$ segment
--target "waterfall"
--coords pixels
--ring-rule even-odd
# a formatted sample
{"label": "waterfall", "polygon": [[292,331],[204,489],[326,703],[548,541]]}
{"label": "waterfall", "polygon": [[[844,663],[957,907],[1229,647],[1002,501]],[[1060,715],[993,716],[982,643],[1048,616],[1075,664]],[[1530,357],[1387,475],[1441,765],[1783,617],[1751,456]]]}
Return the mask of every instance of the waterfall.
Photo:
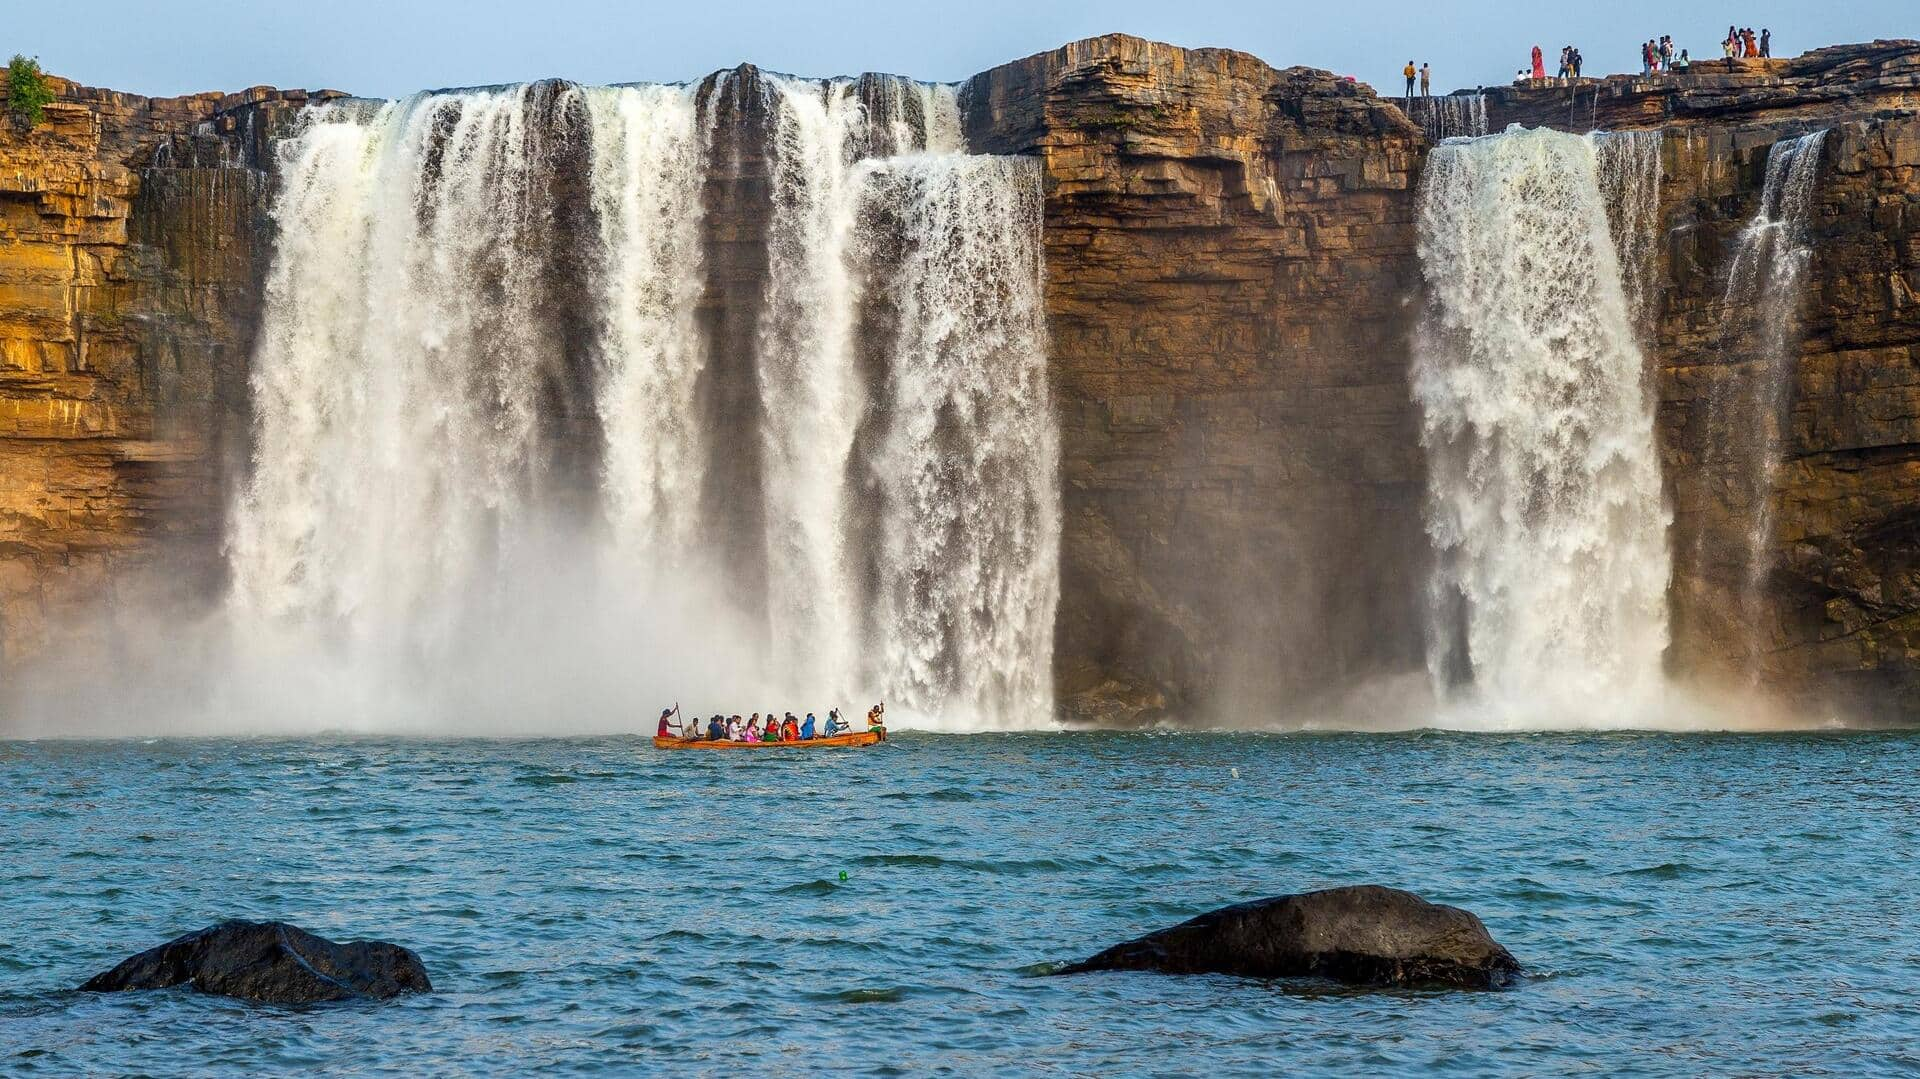
{"label": "waterfall", "polygon": [[1417,99],[1421,104],[1418,113],[1423,129],[1430,140],[1436,142],[1455,137],[1480,137],[1489,133],[1485,95],[1460,93],[1438,97],[1426,97]]}
{"label": "waterfall", "polygon": [[769,279],[760,335],[760,391],[763,414],[765,528],[769,563],[768,612],[776,666],[800,682],[844,688],[854,663],[858,611],[847,544],[846,476],[861,403],[853,356],[857,291],[850,261],[856,215],[856,191],[852,176],[857,137],[864,136],[866,113],[850,82],[771,79],[775,117],[771,149],[774,202],[769,229]]}
{"label": "waterfall", "polygon": [[[1037,169],[1029,161],[966,155],[954,90],[881,75],[828,81],[767,77],[716,88],[536,84],[314,106],[279,146],[278,238],[254,369],[256,458],[231,512],[229,621],[239,649],[305,671],[303,711],[324,722],[381,723],[380,716],[600,708],[599,722],[629,723],[623,710],[696,691],[688,706],[750,709],[775,692],[815,710],[885,697],[902,719],[957,728],[1034,725],[1051,719],[1051,626],[1058,593],[1058,437],[1046,386]],[[717,352],[702,309],[715,300],[713,207],[732,215],[722,230],[765,216],[765,293],[755,336],[729,339],[727,361],[752,376],[758,422],[717,430],[706,407]],[[759,443],[752,488],[765,524],[765,571],[734,590],[710,478],[741,438]],[[728,110],[730,161],[713,163],[720,90],[766,95]],[[752,184],[739,151],[764,126],[766,185]]]}
{"label": "waterfall", "polygon": [[777,667],[803,684],[851,688],[865,664],[862,625],[869,597],[858,579],[851,544],[871,527],[855,518],[848,484],[857,429],[868,395],[856,362],[862,283],[856,245],[864,183],[856,167],[874,154],[938,152],[939,158],[961,160],[957,101],[951,87],[930,87],[893,77],[866,76],[858,80],[769,79],[774,127],[771,145],[773,211],[769,227],[769,278],[760,336],[760,394],[765,417],[765,519],[769,565],[768,614]]}
{"label": "waterfall", "polygon": [[1607,206],[1610,232],[1620,263],[1621,282],[1635,331],[1644,338],[1650,332],[1654,309],[1657,243],[1665,231],[1660,227],[1659,206],[1662,169],[1662,133],[1656,130],[1589,134],[1595,148],[1602,192]]}
{"label": "waterfall", "polygon": [[1667,640],[1668,524],[1654,439],[1653,415],[1599,179],[1599,154],[1590,140],[1554,132],[1515,129],[1494,138],[1443,143],[1432,151],[1419,195],[1418,244],[1429,298],[1414,350],[1413,388],[1430,463],[1426,523],[1436,553],[1430,668],[1438,683],[1470,676],[1477,699],[1512,720],[1623,713],[1622,704],[1655,696]]}
{"label": "waterfall", "polygon": [[581,89],[591,123],[591,190],[603,261],[600,273],[598,410],[603,425],[606,508],[621,563],[668,573],[685,567],[696,556],[701,480],[709,446],[695,414],[696,389],[706,356],[694,313],[703,289],[702,201],[708,142],[691,93],[686,87],[651,85]]}
{"label": "waterfall", "polygon": [[1728,272],[1721,351],[1731,362],[1747,366],[1743,376],[1720,380],[1710,401],[1713,430],[1725,433],[1712,463],[1728,474],[1730,495],[1736,513],[1746,518],[1741,605],[1749,674],[1757,677],[1759,657],[1763,650],[1766,579],[1772,570],[1773,488],[1777,474],[1797,356],[1795,331],[1803,281],[1812,251],[1806,235],[1825,130],[1775,142],[1769,151],[1759,209],[1740,234]]}
{"label": "waterfall", "polygon": [[363,102],[310,109],[303,133],[282,145],[283,192],[276,209],[280,248],[267,282],[262,333],[253,376],[257,440],[254,472],[234,511],[230,541],[233,604],[243,619],[304,618],[329,627],[349,649],[434,651],[453,633],[467,606],[528,538],[529,510],[546,475],[536,394],[557,359],[541,288],[550,254],[551,206],[541,184],[555,143],[544,135],[544,88],[534,84],[507,90],[418,97],[371,110]]}
{"label": "waterfall", "polygon": [[1051,701],[1050,638],[1058,599],[1059,447],[1048,392],[1039,237],[1041,220],[1039,168],[1030,159],[925,155],[874,164],[863,171],[862,199],[880,223],[868,229],[869,265],[886,269],[871,287],[886,294],[895,328],[874,420],[885,428],[864,461],[880,493],[877,564],[886,691],[926,710],[965,717],[969,726],[1044,713]]}

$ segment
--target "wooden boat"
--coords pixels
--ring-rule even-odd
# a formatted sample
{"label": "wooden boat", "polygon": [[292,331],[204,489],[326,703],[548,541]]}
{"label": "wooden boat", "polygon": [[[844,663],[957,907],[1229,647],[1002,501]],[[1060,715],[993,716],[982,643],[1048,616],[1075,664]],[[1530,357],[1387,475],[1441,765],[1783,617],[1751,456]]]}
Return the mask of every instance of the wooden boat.
{"label": "wooden boat", "polygon": [[749,742],[743,741],[696,739],[657,735],[653,740],[654,748],[664,750],[764,750],[857,747],[873,746],[882,740],[878,733],[862,731],[798,741]]}

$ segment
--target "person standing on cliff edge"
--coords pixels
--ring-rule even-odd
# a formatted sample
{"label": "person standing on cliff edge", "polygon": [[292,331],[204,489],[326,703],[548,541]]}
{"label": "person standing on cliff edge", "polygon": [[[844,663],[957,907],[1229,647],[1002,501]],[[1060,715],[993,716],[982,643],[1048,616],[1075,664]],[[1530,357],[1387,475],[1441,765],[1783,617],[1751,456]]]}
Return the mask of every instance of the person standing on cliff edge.
{"label": "person standing on cliff edge", "polygon": [[1405,98],[1410,107],[1414,94],[1417,71],[1413,61],[1409,58],[1403,72],[1406,81]]}
{"label": "person standing on cliff edge", "polygon": [[1771,58],[1770,29],[1766,28],[1762,28],[1759,39],[1759,55],[1764,58]]}
{"label": "person standing on cliff edge", "polygon": [[1430,69],[1428,63],[1422,62],[1419,71],[1419,87],[1421,98],[1430,98]]}
{"label": "person standing on cliff edge", "polygon": [[1538,80],[1544,80],[1546,76],[1544,68],[1543,52],[1539,45],[1534,45],[1531,53],[1532,67],[1532,78]]}

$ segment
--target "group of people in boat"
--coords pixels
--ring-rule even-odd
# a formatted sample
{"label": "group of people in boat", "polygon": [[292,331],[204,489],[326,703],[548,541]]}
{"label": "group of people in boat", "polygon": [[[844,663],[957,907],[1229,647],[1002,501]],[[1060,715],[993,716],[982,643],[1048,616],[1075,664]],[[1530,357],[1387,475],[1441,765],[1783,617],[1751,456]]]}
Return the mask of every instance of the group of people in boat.
{"label": "group of people in boat", "polygon": [[[679,706],[661,712],[657,732],[658,737],[675,737],[692,741],[775,742],[802,742],[821,737],[829,738],[848,733],[853,729],[837,708],[829,710],[825,728],[820,728],[814,713],[808,711],[802,719],[790,711],[780,715],[756,712],[743,719],[740,715],[713,715],[703,722],[696,716],[681,722]],[[867,714],[867,731],[885,739],[884,702],[873,706]]]}

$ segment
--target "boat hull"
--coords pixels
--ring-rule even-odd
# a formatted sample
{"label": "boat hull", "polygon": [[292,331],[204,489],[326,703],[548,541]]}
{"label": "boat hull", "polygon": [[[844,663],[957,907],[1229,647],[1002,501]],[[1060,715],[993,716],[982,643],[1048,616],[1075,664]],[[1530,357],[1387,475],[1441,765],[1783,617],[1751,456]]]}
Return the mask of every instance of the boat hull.
{"label": "boat hull", "polygon": [[836,748],[854,748],[875,745],[883,739],[875,732],[855,732],[833,736],[786,742],[756,742],[696,739],[688,739],[670,736],[653,738],[654,748],[664,750],[770,750]]}

